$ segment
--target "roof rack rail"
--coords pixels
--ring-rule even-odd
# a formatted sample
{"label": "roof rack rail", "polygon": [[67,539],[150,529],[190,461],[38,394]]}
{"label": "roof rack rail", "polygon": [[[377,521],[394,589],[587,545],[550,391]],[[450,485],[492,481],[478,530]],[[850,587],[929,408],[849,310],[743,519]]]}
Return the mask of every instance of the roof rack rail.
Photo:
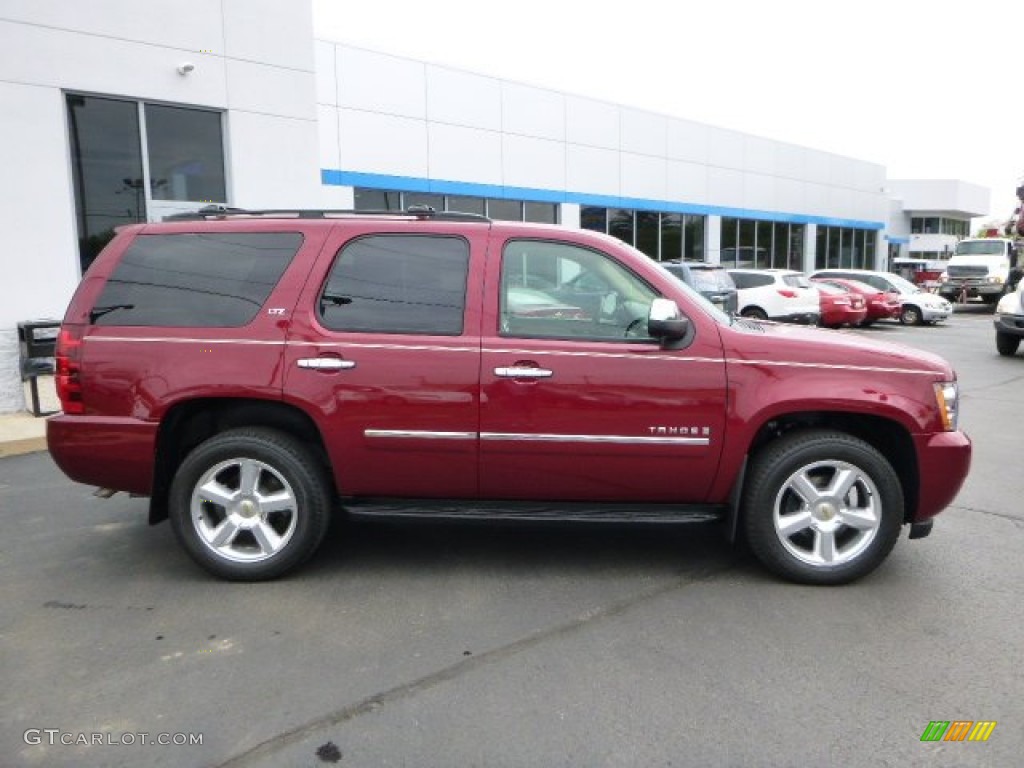
{"label": "roof rack rail", "polygon": [[348,216],[397,216],[412,217],[420,220],[459,221],[472,221],[491,222],[488,217],[474,213],[451,211],[438,211],[427,205],[411,205],[405,211],[398,210],[371,209],[364,210],[344,209],[247,209],[217,204],[209,205],[195,211],[178,213],[164,217],[164,221],[182,221],[215,220],[233,218],[283,218],[316,219],[342,218]]}

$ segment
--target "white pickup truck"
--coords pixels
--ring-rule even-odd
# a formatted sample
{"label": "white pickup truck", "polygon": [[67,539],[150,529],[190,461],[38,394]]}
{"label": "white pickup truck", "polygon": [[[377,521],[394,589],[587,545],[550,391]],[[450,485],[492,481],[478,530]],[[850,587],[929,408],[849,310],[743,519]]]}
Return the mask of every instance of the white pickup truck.
{"label": "white pickup truck", "polygon": [[1013,241],[1007,238],[977,238],[960,240],[941,277],[938,292],[945,298],[951,301],[979,298],[989,304],[995,304],[1010,288],[1010,270],[1016,263],[1016,253]]}

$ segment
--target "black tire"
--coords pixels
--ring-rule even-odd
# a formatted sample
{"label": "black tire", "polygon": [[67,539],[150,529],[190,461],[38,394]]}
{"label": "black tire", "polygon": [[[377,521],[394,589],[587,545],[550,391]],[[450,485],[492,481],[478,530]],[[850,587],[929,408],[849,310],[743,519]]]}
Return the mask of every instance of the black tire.
{"label": "black tire", "polygon": [[908,325],[923,325],[923,316],[920,308],[914,305],[906,305],[901,309],[900,320],[901,324]]}
{"label": "black tire", "polygon": [[[861,578],[879,566],[896,544],[904,518],[904,497],[898,477],[886,458],[867,443],[846,433],[825,430],[808,430],[787,434],[756,453],[747,476],[741,509],[743,530],[752,553],[774,574],[795,582],[817,585],[839,585]],[[849,487],[835,495],[830,485],[846,477],[850,477]],[[811,499],[804,499],[793,486],[798,485]],[[833,544],[831,562],[824,545]]]}
{"label": "black tire", "polygon": [[[323,467],[301,443],[285,433],[265,428],[241,428],[222,433],[200,444],[186,457],[175,474],[169,494],[169,517],[175,535],[191,557],[209,572],[227,580],[258,581],[279,577],[307,560],[319,546],[328,528],[333,496]],[[218,535],[226,539],[218,545]]]}
{"label": "black tire", "polygon": [[864,319],[857,327],[864,328],[868,328],[872,326],[876,321],[875,319]]}
{"label": "black tire", "polygon": [[768,320],[768,315],[764,310],[758,307],[749,307],[744,309],[740,314],[744,317],[759,320]]}
{"label": "black tire", "polygon": [[1018,350],[1021,341],[1021,337],[996,331],[996,347],[1000,356],[1014,356]]}

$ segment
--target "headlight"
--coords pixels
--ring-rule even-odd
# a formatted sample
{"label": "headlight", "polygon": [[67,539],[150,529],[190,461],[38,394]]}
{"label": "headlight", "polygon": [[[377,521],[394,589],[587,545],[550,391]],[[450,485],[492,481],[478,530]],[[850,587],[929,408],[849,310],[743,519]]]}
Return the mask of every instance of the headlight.
{"label": "headlight", "polygon": [[934,384],[936,399],[944,429],[948,431],[955,431],[958,427],[958,387],[956,382],[940,382]]}
{"label": "headlight", "polygon": [[1021,294],[1016,292],[1004,296],[1000,299],[996,307],[996,313],[1001,314],[1019,314]]}
{"label": "headlight", "polygon": [[986,281],[993,284],[999,284],[1003,283],[1003,278],[996,276],[989,276]]}

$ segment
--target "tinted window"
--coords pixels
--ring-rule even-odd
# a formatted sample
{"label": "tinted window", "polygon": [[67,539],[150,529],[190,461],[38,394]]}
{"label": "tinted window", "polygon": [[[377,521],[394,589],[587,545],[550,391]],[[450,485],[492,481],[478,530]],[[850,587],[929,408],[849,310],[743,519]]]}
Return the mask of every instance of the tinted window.
{"label": "tinted window", "polygon": [[320,316],[325,326],[338,331],[448,335],[459,335],[462,331],[470,246],[462,238],[441,236],[378,235],[361,238],[347,245],[340,252],[320,300]]}
{"label": "tinted window", "polygon": [[750,273],[732,272],[730,273],[738,289],[751,288],[772,285],[775,280],[769,275]]}
{"label": "tinted window", "polygon": [[150,104],[145,104],[145,113],[152,195],[154,199],[165,200],[222,202],[226,200],[221,113]]}
{"label": "tinted window", "polygon": [[106,244],[114,237],[114,226],[146,221],[146,194],[140,140],[137,103],[69,94],[66,98],[69,121],[69,132],[79,243],[80,262],[83,273]]}
{"label": "tinted window", "polygon": [[164,235],[140,235],[133,241],[107,283],[93,311],[97,325],[208,327],[238,327],[250,322],[258,312],[301,245],[302,235],[298,233],[189,233]]}
{"label": "tinted window", "polygon": [[793,287],[808,288],[813,287],[812,285],[806,277],[802,275],[782,275],[782,281],[787,285]]}

